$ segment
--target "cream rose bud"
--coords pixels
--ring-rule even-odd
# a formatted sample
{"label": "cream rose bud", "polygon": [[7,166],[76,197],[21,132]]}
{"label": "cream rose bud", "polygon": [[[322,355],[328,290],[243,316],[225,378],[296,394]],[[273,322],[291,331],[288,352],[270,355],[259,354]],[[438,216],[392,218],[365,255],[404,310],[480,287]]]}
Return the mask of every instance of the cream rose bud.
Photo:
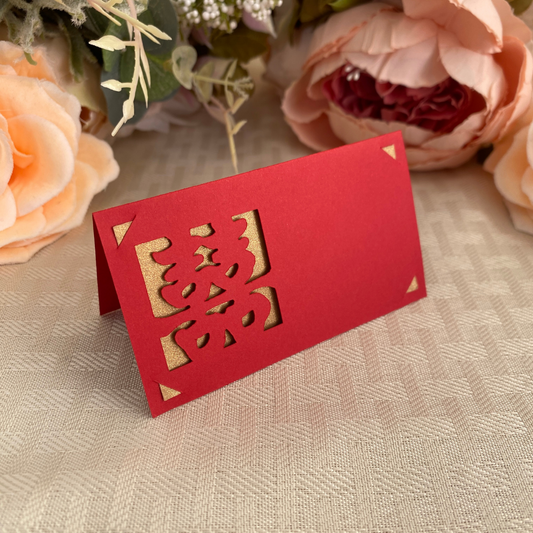
{"label": "cream rose bud", "polygon": [[502,195],[509,210],[515,228],[533,235],[533,107],[531,107],[515,126],[515,130],[495,144],[493,151],[484,163],[484,168],[493,174],[496,187]]}
{"label": "cream rose bud", "polygon": [[[383,2],[367,3],[334,15],[313,31],[309,44],[303,39],[296,38],[297,47],[305,47],[303,66],[295,65],[296,78],[285,92],[282,106],[286,119],[302,142],[317,150],[328,149],[398,130],[402,131],[410,168],[420,170],[455,167],[470,159],[480,147],[502,138],[528,107],[531,99],[532,58],[524,43],[532,36],[527,26],[514,15],[506,0],[481,0],[459,3],[454,0],[403,0],[403,10]],[[276,64],[270,64],[269,76],[276,79]],[[301,51],[292,50],[292,57],[301,57]],[[288,72],[286,61],[280,68]],[[278,50],[273,59],[283,55]]]}
{"label": "cream rose bud", "polygon": [[81,106],[77,99],[60,88],[53,66],[54,62],[45,45],[35,47],[32,57],[38,65],[34,66],[27,61],[21,48],[7,41],[0,41],[0,264],[25,262],[44,246],[56,240],[71,229],[81,224],[93,196],[118,176],[119,168],[109,144],[81,131],[80,118]]}

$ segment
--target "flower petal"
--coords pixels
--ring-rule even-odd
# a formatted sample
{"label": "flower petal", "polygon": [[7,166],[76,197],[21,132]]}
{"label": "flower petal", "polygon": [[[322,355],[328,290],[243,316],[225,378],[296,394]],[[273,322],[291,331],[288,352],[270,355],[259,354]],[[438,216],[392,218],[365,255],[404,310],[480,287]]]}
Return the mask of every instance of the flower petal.
{"label": "flower petal", "polygon": [[317,101],[310,98],[307,93],[307,88],[313,72],[309,71],[301,78],[290,86],[285,93],[282,105],[282,110],[288,118],[296,122],[305,123],[315,120],[326,110],[328,105],[325,99]]}
{"label": "flower petal", "polygon": [[118,164],[114,157],[112,149],[108,143],[98,139],[92,135],[82,133],[80,139],[77,160],[88,164],[97,172],[98,180],[96,187],[95,194],[101,191],[112,181],[117,178],[120,169]]}
{"label": "flower petal", "polygon": [[373,2],[358,6],[334,15],[329,18],[325,23],[318,26],[315,31],[309,49],[307,60],[303,67],[304,71],[312,66],[317,62],[334,53],[339,51],[344,44],[351,40],[357,31],[379,13],[386,10],[393,11],[394,7],[378,2]]}
{"label": "flower petal", "polygon": [[518,230],[533,235],[533,211],[512,203],[504,199],[504,203],[505,203],[509,211],[514,227]]}
{"label": "flower petal", "polygon": [[0,64],[10,66],[18,76],[46,80],[55,83],[58,81],[53,70],[52,66],[48,60],[44,57],[45,53],[44,47],[40,46],[34,47],[32,58],[36,64],[34,66],[26,60],[23,50],[19,46],[7,41],[0,41]]}
{"label": "flower petal", "polygon": [[533,205],[522,189],[521,184],[523,177],[529,167],[526,148],[528,132],[528,128],[524,128],[516,134],[510,147],[506,153],[501,159],[494,169],[494,179],[496,187],[506,200],[528,209],[532,209]]}
{"label": "flower petal", "polygon": [[46,220],[43,214],[43,208],[39,207],[30,213],[24,216],[18,217],[12,226],[0,232],[0,247],[13,243],[13,242],[32,238],[38,236],[44,228],[46,224]]}
{"label": "flower petal", "polygon": [[285,118],[301,142],[314,150],[319,151],[331,149],[339,147],[344,144],[334,133],[326,115],[322,114],[318,119],[308,123],[302,123],[294,121],[289,118]]}
{"label": "flower petal", "polygon": [[76,154],[79,134],[79,116],[74,120],[67,110],[56,100],[59,89],[48,82],[35,79],[15,76],[2,76],[2,114],[6,119],[27,114],[37,115],[56,125],[63,133],[70,145],[72,153]]}
{"label": "flower petal", "polygon": [[9,186],[7,186],[4,191],[0,196],[0,231],[1,231],[10,227],[13,226],[16,220],[16,205],[14,197]]}
{"label": "flower petal", "polygon": [[504,0],[491,0],[498,13],[502,22],[504,36],[512,36],[516,37],[525,43],[528,43],[532,37],[531,31],[525,22],[518,17],[514,15],[513,11],[508,1]]}
{"label": "flower petal", "polygon": [[46,224],[43,230],[43,236],[58,232],[57,229],[73,215],[77,205],[76,198],[76,180],[73,178],[59,194],[43,205],[43,213],[46,220]]}
{"label": "flower petal", "polygon": [[17,202],[18,215],[21,216],[29,213],[56,196],[64,189],[71,179],[74,168],[74,156],[66,138],[62,131],[54,124],[36,115],[21,115],[8,120],[9,128],[14,144],[24,152],[32,154],[36,159],[29,166],[23,169],[15,167],[11,181],[10,186]]}
{"label": "flower petal", "polygon": [[0,265],[13,264],[26,262],[37,253],[41,249],[57,240],[65,234],[63,233],[59,233],[57,234],[51,235],[38,240],[28,245],[17,247],[6,247],[0,248]]}
{"label": "flower petal", "polygon": [[0,195],[4,192],[12,176],[14,165],[12,151],[8,136],[0,128]]}
{"label": "flower petal", "polygon": [[477,52],[461,46],[456,36],[446,31],[440,31],[438,37],[440,56],[443,66],[452,78],[458,82],[471,88],[484,97],[487,103],[487,109],[491,112],[501,105],[505,98],[507,90],[503,68],[497,64],[492,55]]}
{"label": "flower petal", "polygon": [[96,170],[89,165],[80,161],[76,161],[75,166],[74,178],[76,187],[76,205],[72,215],[53,231],[60,232],[68,231],[78,226],[82,223],[90,203],[96,192],[100,179]]}
{"label": "flower petal", "polygon": [[498,51],[502,44],[503,32],[502,22],[496,8],[490,1],[468,0],[403,0],[404,11],[407,16],[416,19],[430,19],[453,34],[457,35],[461,43],[465,47],[485,53],[493,53]]}

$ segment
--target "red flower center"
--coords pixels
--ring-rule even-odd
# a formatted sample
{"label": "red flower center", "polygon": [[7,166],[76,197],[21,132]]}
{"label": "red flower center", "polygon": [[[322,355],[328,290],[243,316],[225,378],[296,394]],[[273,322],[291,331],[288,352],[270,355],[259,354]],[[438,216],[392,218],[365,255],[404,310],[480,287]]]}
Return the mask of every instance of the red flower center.
{"label": "red flower center", "polygon": [[323,83],[323,91],[326,97],[348,114],[360,118],[372,118],[388,122],[395,121],[413,125],[436,132],[446,133],[451,131],[473,113],[482,110],[485,106],[484,100],[478,93],[450,78],[432,87],[412,88],[401,85],[378,81],[369,74],[350,65],[346,65],[338,70]]}

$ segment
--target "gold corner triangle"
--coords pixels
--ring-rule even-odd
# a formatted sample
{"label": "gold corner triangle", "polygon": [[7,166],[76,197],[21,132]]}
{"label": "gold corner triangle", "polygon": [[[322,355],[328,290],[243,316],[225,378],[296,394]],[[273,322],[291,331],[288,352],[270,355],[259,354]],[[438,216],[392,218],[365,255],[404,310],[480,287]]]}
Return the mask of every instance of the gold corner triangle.
{"label": "gold corner triangle", "polygon": [[177,396],[181,394],[181,392],[165,386],[163,384],[159,384],[162,396],[164,401],[168,401],[168,400]]}
{"label": "gold corner triangle", "polygon": [[407,293],[410,293],[415,291],[419,289],[418,281],[416,276],[415,276],[412,281],[407,291]]}
{"label": "gold corner triangle", "polygon": [[113,231],[117,242],[117,244],[119,247],[126,234],[132,223],[132,221],[130,221],[113,227]]}
{"label": "gold corner triangle", "polygon": [[382,150],[395,160],[397,159],[396,154],[395,146],[393,143],[393,145],[382,147]]}

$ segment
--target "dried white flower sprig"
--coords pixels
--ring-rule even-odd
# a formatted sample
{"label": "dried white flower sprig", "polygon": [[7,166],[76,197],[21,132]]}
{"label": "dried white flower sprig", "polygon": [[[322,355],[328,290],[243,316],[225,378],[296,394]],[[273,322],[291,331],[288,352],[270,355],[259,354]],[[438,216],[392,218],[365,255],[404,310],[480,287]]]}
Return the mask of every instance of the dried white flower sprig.
{"label": "dried white flower sprig", "polygon": [[[134,70],[131,82],[124,83],[114,79],[105,81],[101,85],[106,88],[118,92],[124,89],[129,89],[129,96],[123,105],[123,114],[121,119],[115,127],[112,133],[114,137],[124,123],[134,116],[134,101],[139,83],[148,107],[148,87],[151,83],[149,63],[143,46],[142,35],[159,44],[158,39],[165,40],[171,40],[170,36],[153,25],[145,24],[138,20],[134,0],[127,0],[130,14],[124,12],[115,6],[122,3],[122,0],[87,0],[92,7],[119,26],[123,23],[116,19],[121,19],[126,22],[130,37],[128,42],[111,35],[105,35],[97,40],[90,41],[91,44],[105,50],[112,51],[124,50],[128,46],[134,47]],[[133,33],[133,41],[131,39]]]}
{"label": "dried white flower sprig", "polygon": [[177,10],[182,28],[186,29],[196,25],[200,25],[210,29],[216,29],[225,32],[230,32],[234,30],[242,18],[248,16],[256,21],[265,23],[270,21],[272,10],[282,4],[282,0],[172,0]]}

